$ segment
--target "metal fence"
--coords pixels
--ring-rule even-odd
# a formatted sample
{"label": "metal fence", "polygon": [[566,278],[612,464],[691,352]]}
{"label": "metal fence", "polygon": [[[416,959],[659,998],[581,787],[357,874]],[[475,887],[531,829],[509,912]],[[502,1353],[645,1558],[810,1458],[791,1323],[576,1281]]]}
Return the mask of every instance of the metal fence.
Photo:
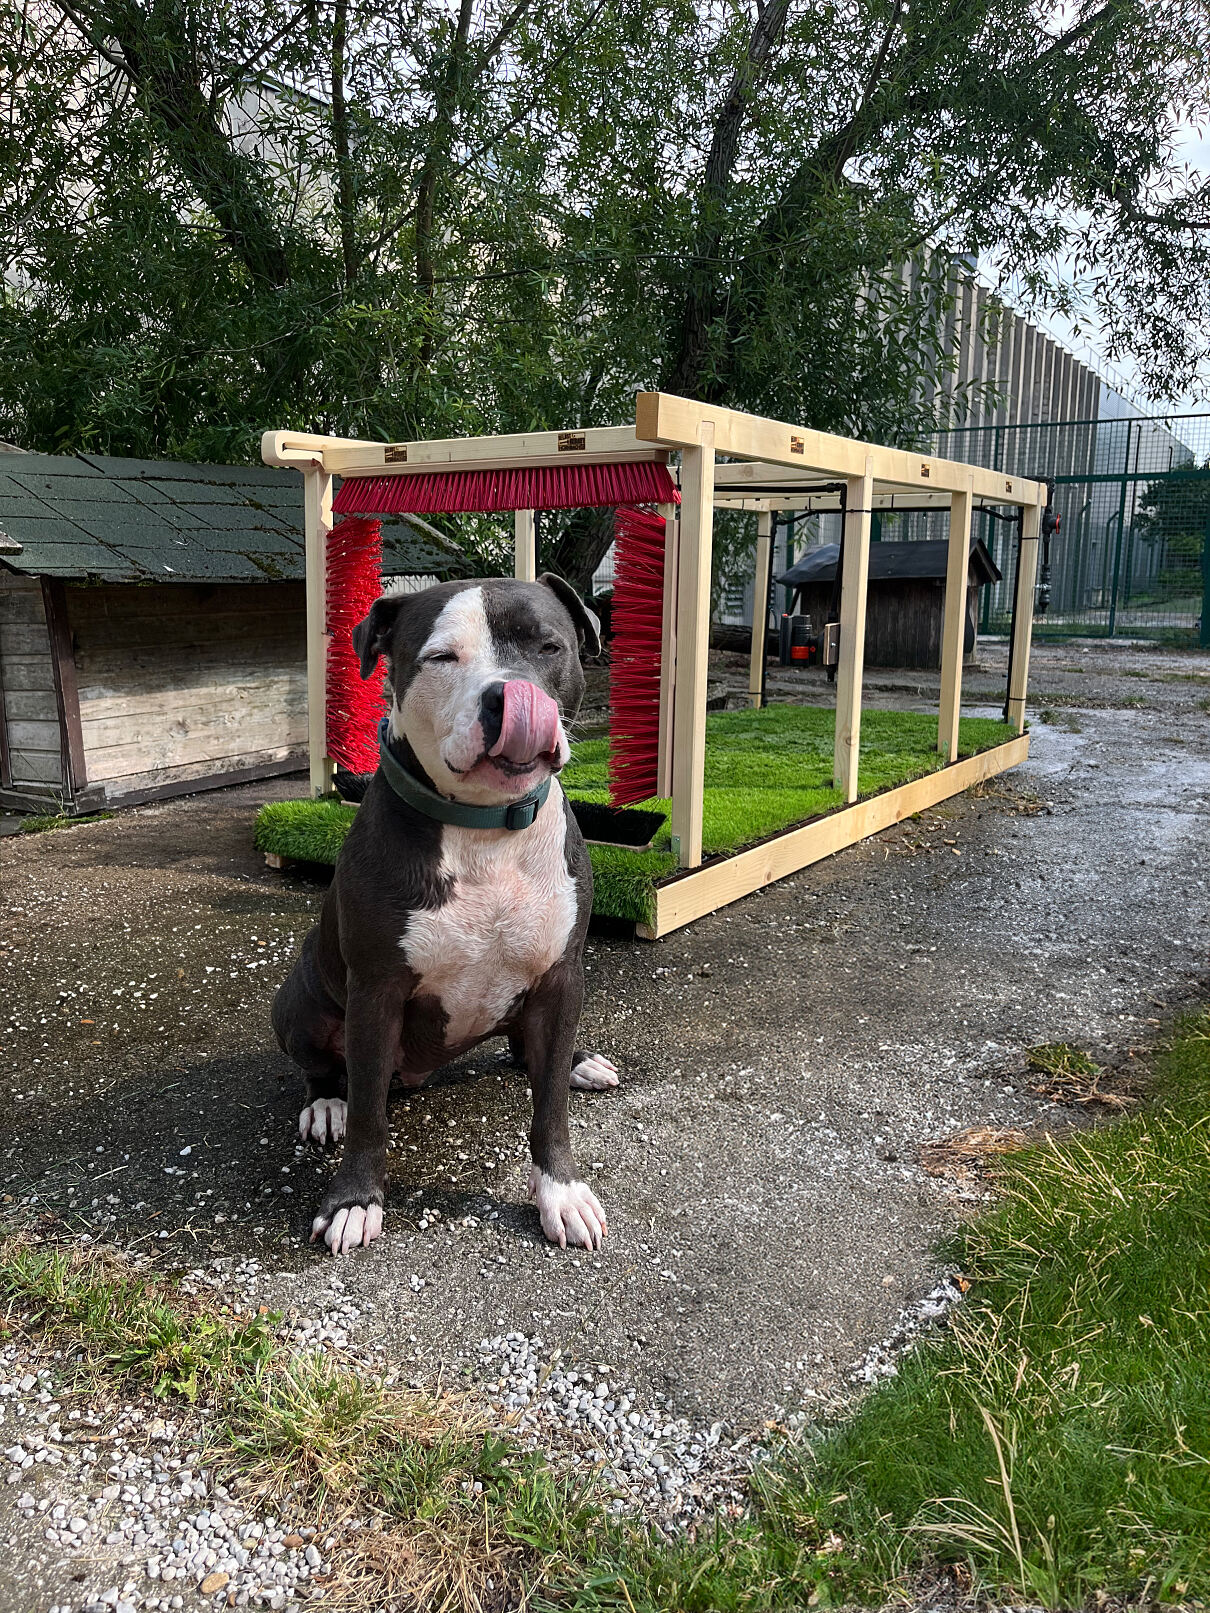
{"label": "metal fence", "polygon": [[[1162,418],[1132,417],[1033,425],[958,429],[938,434],[937,453],[1021,475],[1052,479],[1060,526],[1051,546],[1049,599],[1034,631],[1053,636],[1122,636],[1210,646],[1210,413]],[[983,593],[982,629],[1003,631],[1011,608],[1013,538],[1009,528],[982,517],[978,529],[1005,577]]]}

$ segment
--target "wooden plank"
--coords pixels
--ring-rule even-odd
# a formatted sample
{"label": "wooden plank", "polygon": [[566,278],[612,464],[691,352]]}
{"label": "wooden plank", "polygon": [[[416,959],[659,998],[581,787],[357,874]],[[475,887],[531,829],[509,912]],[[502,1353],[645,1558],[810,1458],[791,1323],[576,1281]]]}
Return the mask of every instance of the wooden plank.
{"label": "wooden plank", "polygon": [[277,750],[261,755],[242,755],[217,772],[209,764],[194,770],[168,771],[135,780],[122,779],[116,785],[89,787],[82,795],[79,806],[86,809],[109,804],[126,806],[230,786],[298,771],[305,769],[305,752]]}
{"label": "wooden plank", "polygon": [[[0,655],[0,790],[12,784],[11,758],[8,731],[8,711],[14,698],[21,699],[6,691],[4,658]],[[43,692],[39,691],[37,698],[42,699],[46,698]]]}
{"label": "wooden plank", "polygon": [[42,624],[17,624],[0,626],[0,653],[9,661],[16,659],[40,659],[45,661],[48,678],[52,677],[51,669],[52,657],[50,642],[44,619]]}
{"label": "wooden plank", "polygon": [[768,584],[773,522],[772,513],[763,512],[758,515],[750,656],[749,692],[755,704],[759,703],[763,693],[765,650],[768,621]]}
{"label": "wooden plank", "polygon": [[651,927],[639,927],[636,933],[643,939],[657,938],[887,828],[1027,759],[1029,735],[1022,735],[1003,744],[782,834],[758,847],[669,882],[656,890],[656,919]]}
{"label": "wooden plank", "polygon": [[700,446],[686,448],[682,456],[676,644],[671,824],[672,845],[681,867],[697,867],[702,861],[702,829],[711,588],[714,450],[712,425],[702,426]]}
{"label": "wooden plank", "polygon": [[1012,644],[1012,670],[1008,696],[1008,719],[1016,728],[1019,734],[1024,732],[1036,580],[1040,543],[1041,521],[1043,504],[1039,502],[1023,511],[1022,539],[1016,593],[1016,618]]}
{"label": "wooden plank", "polygon": [[42,582],[44,603],[52,653],[56,696],[58,700],[62,750],[62,775],[69,796],[73,796],[88,782],[81,728],[80,711],[72,634],[68,615],[65,587],[61,580],[44,578]]}
{"label": "wooden plank", "polygon": [[678,505],[659,506],[659,512],[665,522],[665,550],[663,583],[659,726],[657,758],[657,794],[662,798],[671,798],[673,784],[673,760],[676,676],[676,618],[678,583],[680,529]]}
{"label": "wooden plank", "polygon": [[846,801],[853,802],[857,800],[866,609],[871,531],[871,499],[872,477],[868,469],[864,475],[847,478],[847,491],[842,578],[839,660],[837,668],[834,743],[834,785],[844,792]]}
{"label": "wooden plank", "polygon": [[941,636],[941,683],[938,740],[938,750],[948,760],[957,756],[962,679],[963,647],[967,607],[972,496],[968,491],[952,494],[948,535],[947,568]]}
{"label": "wooden plank", "polygon": [[535,581],[537,576],[536,531],[536,519],[534,510],[516,510],[514,514],[514,575],[517,580]]}
{"label": "wooden plank", "polygon": [[632,425],[561,432],[557,431],[423,441],[364,447],[336,447],[323,451],[323,464],[328,473],[344,476],[397,476],[457,466],[486,470],[558,463],[604,463],[666,460],[666,451],[639,441]]}
{"label": "wooden plank", "polygon": [[285,708],[306,712],[306,672],[300,662],[296,667],[277,668],[267,665],[245,681],[183,686],[177,683],[175,669],[170,669],[160,689],[135,687],[128,690],[108,690],[86,699],[81,692],[81,721],[87,739],[99,723],[117,719],[129,724],[173,720],[177,715],[195,718],[206,712],[224,713],[238,710],[241,715],[262,713],[279,717]]}
{"label": "wooden plank", "polygon": [[332,525],[332,476],[325,470],[310,470],[304,476],[304,493],[308,715],[308,746],[311,798],[319,798],[333,793],[335,766],[326,751],[326,657],[329,636],[326,629],[326,544]]}
{"label": "wooden plank", "polygon": [[8,725],[9,740],[15,752],[40,752],[58,756],[61,750],[61,729],[56,705],[55,713],[51,720],[17,720],[10,718]]}
{"label": "wooden plank", "polygon": [[11,722],[31,721],[58,724],[58,708],[53,689],[38,688],[29,691],[4,687],[1,703]]}
{"label": "wooden plank", "polygon": [[640,393],[636,401],[636,432],[640,439],[673,447],[689,447],[699,441],[701,427],[708,422],[715,427],[715,452],[792,468],[805,475],[847,479],[866,474],[867,467],[874,480],[909,490],[964,491],[970,481],[974,494],[996,498],[997,502],[1027,506],[1038,501],[1039,483],[922,454],[869,444],[662,393]]}
{"label": "wooden plank", "polygon": [[14,787],[23,784],[51,784],[62,790],[63,780],[61,747],[52,752],[40,751],[21,752],[14,746],[11,752],[12,783]]}

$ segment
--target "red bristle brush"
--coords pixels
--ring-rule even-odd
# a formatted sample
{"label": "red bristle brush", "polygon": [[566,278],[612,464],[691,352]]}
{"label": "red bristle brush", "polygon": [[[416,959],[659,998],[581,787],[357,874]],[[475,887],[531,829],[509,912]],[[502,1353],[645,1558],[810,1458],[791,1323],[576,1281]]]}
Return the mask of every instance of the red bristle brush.
{"label": "red bristle brush", "polygon": [[615,573],[611,617],[612,632],[610,678],[610,801],[614,808],[646,800],[657,794],[666,526],[664,518],[651,510],[619,508],[615,520]]}
{"label": "red bristle brush", "polygon": [[465,470],[410,473],[396,476],[345,478],[334,500],[334,511],[339,514],[381,514],[490,513],[523,509],[546,510],[647,503],[672,503],[676,497],[672,478],[666,466],[653,460],[599,464],[567,463],[500,470]]}
{"label": "red bristle brush", "polygon": [[368,680],[361,679],[358,657],[352,646],[352,630],[367,614],[381,592],[382,523],[370,518],[346,518],[333,527],[326,544],[326,628],[329,635],[326,662],[326,739],[328,756],[354,773],[373,773],[378,765],[377,727],[384,710],[385,664],[380,662]]}

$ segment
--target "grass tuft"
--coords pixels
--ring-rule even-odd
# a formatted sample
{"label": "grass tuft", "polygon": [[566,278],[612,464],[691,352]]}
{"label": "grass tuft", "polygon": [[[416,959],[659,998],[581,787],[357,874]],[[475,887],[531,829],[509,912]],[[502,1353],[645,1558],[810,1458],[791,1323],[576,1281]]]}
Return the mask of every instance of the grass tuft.
{"label": "grass tuft", "polygon": [[112,811],[105,810],[79,816],[70,816],[61,813],[35,814],[23,817],[19,825],[18,833],[31,834],[43,833],[95,823],[112,819],[116,814]]}

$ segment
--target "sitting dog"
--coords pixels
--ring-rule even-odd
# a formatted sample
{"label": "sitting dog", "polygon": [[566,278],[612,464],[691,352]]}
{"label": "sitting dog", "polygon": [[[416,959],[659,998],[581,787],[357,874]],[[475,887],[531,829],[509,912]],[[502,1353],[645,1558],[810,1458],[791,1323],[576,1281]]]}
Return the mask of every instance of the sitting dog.
{"label": "sitting dog", "polygon": [[583,949],[592,906],[592,874],[584,842],[556,778],[570,755],[564,724],[577,714],[585,686],[579,653],[599,653],[599,624],[567,583],[548,574],[535,583],[498,579],[440,584],[417,594],[380,597],[352,635],[363,679],[386,657],[393,705],[380,730],[380,761],[345,842],[318,922],[273,1004],[273,1025],[281,1047],[301,1067],[307,1083],[299,1134],[322,1144],[344,1138],[344,1156],[311,1227],[335,1255],[374,1241],[382,1231],[386,1169],[388,1092],[393,1076],[410,1086],[486,1039],[503,1034],[527,1070],[533,1097],[529,1190],[549,1240],[598,1249],[607,1233],[606,1215],[572,1159],[568,1122],[569,1087],[602,1088],[618,1083],[611,1061],[575,1049],[584,988]]}

